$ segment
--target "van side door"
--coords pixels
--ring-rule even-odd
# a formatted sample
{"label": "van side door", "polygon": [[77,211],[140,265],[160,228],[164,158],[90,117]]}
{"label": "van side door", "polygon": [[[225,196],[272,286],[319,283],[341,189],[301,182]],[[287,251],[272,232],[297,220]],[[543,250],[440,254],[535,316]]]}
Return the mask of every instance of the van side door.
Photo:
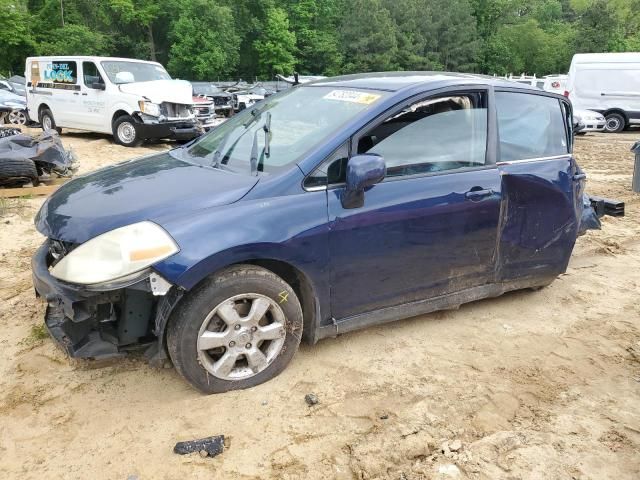
{"label": "van side door", "polygon": [[505,282],[529,279],[551,280],[565,271],[576,239],[582,210],[581,198],[584,187],[585,176],[578,167],[572,154],[573,139],[570,120],[570,105],[563,99],[553,96],[510,89],[497,90],[495,94],[498,124],[499,146],[498,166],[502,180],[503,207],[498,254],[498,264],[499,280]]}
{"label": "van side door", "polygon": [[[82,65],[80,86],[81,84],[80,103],[78,113],[78,121],[84,125],[82,128],[99,131],[104,131],[106,123],[109,123],[109,118],[105,123],[105,118],[107,115],[107,100],[106,83],[95,62],[91,61],[83,61]],[[111,133],[109,128],[106,133]]]}

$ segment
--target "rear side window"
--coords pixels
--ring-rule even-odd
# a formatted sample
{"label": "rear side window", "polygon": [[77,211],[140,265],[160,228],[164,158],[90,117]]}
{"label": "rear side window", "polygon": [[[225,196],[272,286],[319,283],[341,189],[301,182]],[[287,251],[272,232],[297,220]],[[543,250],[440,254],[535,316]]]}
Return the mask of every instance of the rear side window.
{"label": "rear side window", "polygon": [[500,161],[508,161],[530,159],[563,155],[569,152],[564,117],[559,100],[546,96],[512,92],[496,92],[496,102],[500,141]]}

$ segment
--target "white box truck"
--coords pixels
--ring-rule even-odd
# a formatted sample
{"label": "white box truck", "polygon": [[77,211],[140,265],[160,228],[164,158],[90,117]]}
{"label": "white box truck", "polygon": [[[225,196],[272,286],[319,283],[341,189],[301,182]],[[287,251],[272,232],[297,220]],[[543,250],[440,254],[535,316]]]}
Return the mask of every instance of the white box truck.
{"label": "white box truck", "polygon": [[25,74],[27,81],[27,106],[30,117],[39,121],[43,129],[59,129],[63,127],[112,134],[118,144],[134,147],[146,139],[171,138],[181,140],[188,140],[200,134],[201,129],[192,109],[193,100],[191,83],[172,79],[160,63],[122,58],[86,56],[51,56],[47,57],[31,57],[26,60]]}
{"label": "white box truck", "polygon": [[586,109],[595,111],[604,115],[606,119],[606,132],[620,132],[631,125],[640,124],[640,52],[627,53],[575,54],[572,60],[565,95],[569,97],[575,109]]}

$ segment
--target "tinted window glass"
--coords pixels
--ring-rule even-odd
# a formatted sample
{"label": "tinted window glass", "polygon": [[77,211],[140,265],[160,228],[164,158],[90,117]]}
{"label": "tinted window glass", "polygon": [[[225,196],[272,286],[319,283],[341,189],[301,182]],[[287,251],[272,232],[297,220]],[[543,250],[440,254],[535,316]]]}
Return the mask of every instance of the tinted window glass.
{"label": "tinted window glass", "polygon": [[563,116],[559,99],[538,95],[510,92],[496,92],[496,101],[500,140],[500,161],[507,161],[555,156],[566,154],[568,150],[567,139]]}
{"label": "tinted window glass", "polygon": [[485,96],[481,93],[424,100],[413,104],[392,116],[360,138],[358,145],[358,153],[375,153],[383,156],[387,165],[387,176],[408,175],[427,172],[433,172],[472,167],[484,166],[486,153],[487,125],[487,114]]}
{"label": "tinted window glass", "polygon": [[82,66],[83,68],[83,78],[85,86],[89,88],[93,88],[93,83],[104,83],[104,82],[94,62],[83,62]]}

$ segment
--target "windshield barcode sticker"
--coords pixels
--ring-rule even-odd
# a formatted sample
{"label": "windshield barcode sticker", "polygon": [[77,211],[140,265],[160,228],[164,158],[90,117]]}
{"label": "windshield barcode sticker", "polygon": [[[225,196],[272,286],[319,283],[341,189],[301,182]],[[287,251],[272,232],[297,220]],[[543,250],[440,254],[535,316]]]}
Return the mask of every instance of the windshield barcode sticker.
{"label": "windshield barcode sticker", "polygon": [[335,100],[354,103],[365,104],[370,104],[374,102],[380,98],[380,94],[374,94],[366,92],[355,91],[351,90],[333,90],[323,97],[324,99]]}

